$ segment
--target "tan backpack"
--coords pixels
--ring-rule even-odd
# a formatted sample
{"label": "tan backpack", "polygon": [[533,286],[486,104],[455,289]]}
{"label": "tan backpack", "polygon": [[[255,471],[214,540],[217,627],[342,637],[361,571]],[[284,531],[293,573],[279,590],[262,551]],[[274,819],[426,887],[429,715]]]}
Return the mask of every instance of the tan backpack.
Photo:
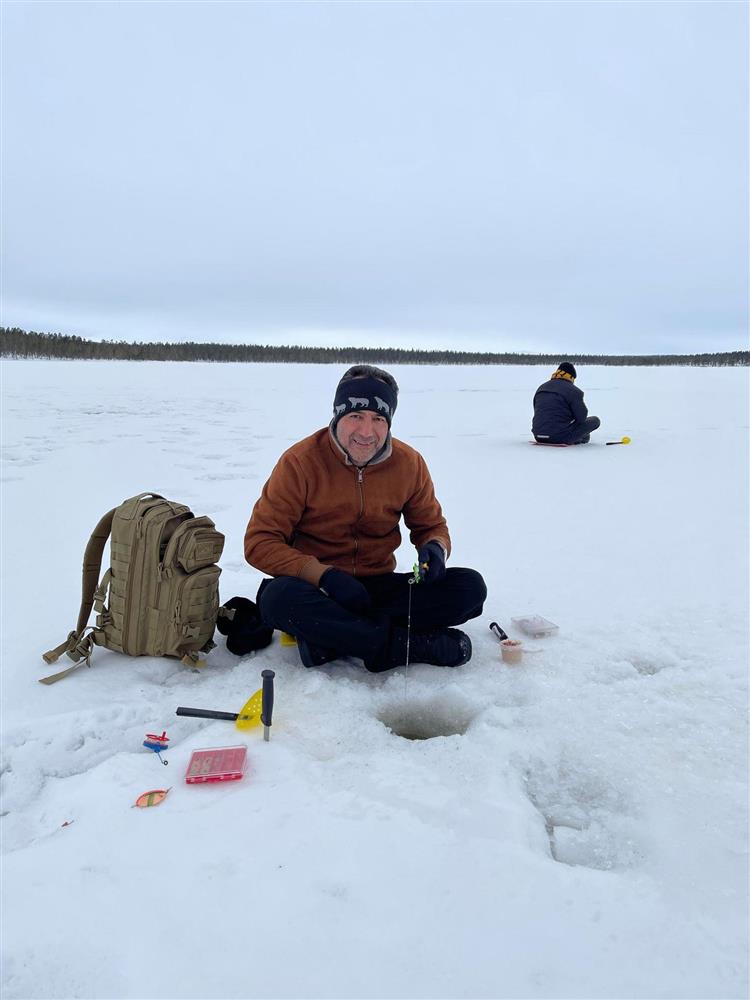
{"label": "tan backpack", "polygon": [[[56,682],[90,660],[94,644],[131,655],[178,656],[186,665],[204,666],[200,653],[210,651],[219,608],[218,583],[221,570],[216,564],[223,550],[224,538],[208,516],[195,517],[188,507],[165,499],[156,493],[142,493],[123,502],[103,516],[91,535],[84,554],[81,605],[76,628],[61,645],[42,655],[47,664],[55,663],[64,652],[75,665],[40,680],[47,685]],[[97,586],[104,547],[111,533],[110,566]],[[96,610],[96,626],[87,626],[92,607]]]}

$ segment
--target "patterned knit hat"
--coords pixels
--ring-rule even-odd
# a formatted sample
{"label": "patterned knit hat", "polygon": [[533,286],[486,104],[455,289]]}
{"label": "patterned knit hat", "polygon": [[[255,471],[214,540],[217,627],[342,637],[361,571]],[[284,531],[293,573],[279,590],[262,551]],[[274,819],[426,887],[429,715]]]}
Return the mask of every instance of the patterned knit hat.
{"label": "patterned knit hat", "polygon": [[362,410],[372,411],[385,418],[390,428],[397,405],[398,397],[398,386],[394,378],[387,373],[368,365],[360,365],[348,370],[338,384],[334,400],[334,412],[332,424],[334,428],[343,415]]}
{"label": "patterned knit hat", "polygon": [[569,375],[574,379],[578,376],[574,365],[570,362],[564,361],[559,364],[557,370],[564,372]]}

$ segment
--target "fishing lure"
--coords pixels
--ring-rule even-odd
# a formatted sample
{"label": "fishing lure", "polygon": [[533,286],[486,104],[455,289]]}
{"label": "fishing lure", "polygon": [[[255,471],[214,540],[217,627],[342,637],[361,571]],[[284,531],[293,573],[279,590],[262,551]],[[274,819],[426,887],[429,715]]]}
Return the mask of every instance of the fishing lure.
{"label": "fishing lure", "polygon": [[161,735],[153,734],[146,734],[146,738],[143,742],[143,746],[156,754],[163,765],[168,765],[168,761],[161,758],[161,752],[168,749],[169,738],[168,738],[165,730]]}
{"label": "fishing lure", "polygon": [[417,560],[412,567],[412,576],[409,580],[409,584],[418,584],[424,581],[423,573],[429,568],[429,563],[419,563]]}
{"label": "fishing lure", "polygon": [[166,797],[171,789],[154,789],[140,794],[133,805],[137,807],[144,808],[159,805]]}

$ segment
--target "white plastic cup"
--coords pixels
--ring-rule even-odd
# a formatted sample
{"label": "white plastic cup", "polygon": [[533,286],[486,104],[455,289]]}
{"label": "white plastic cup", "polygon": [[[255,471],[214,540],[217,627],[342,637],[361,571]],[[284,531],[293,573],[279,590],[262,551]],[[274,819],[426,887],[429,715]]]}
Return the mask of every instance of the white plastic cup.
{"label": "white plastic cup", "polygon": [[501,641],[500,645],[501,649],[501,654],[503,662],[510,664],[517,664],[522,661],[523,653],[523,644],[520,640],[506,639]]}

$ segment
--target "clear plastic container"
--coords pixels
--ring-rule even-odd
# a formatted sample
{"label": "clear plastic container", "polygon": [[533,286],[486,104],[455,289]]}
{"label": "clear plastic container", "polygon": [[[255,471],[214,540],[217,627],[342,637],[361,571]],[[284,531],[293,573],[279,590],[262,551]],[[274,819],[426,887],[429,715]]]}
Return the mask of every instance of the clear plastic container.
{"label": "clear plastic container", "polygon": [[517,664],[522,661],[523,653],[523,644],[520,640],[506,639],[500,642],[502,660],[506,663],[511,664]]}
{"label": "clear plastic container", "polygon": [[521,617],[511,618],[512,623],[525,634],[535,637],[541,637],[553,635],[559,631],[559,627],[552,622],[536,614],[530,614]]}
{"label": "clear plastic container", "polygon": [[241,779],[246,769],[247,746],[231,746],[230,747],[208,748],[193,751],[189,763],[185,778],[186,782],[190,784],[236,780]]}

